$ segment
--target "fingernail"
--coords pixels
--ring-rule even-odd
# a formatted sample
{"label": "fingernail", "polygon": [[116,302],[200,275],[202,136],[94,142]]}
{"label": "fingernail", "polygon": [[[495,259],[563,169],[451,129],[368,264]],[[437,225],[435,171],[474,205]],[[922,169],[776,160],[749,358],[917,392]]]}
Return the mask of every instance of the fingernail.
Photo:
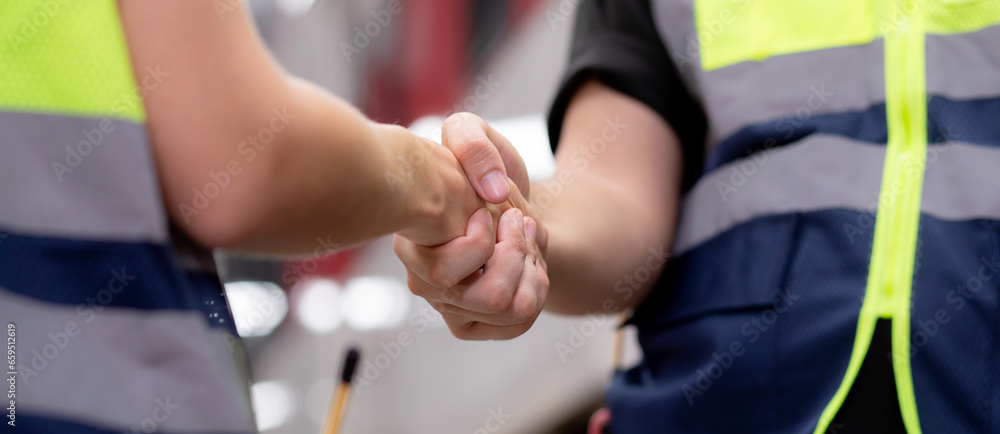
{"label": "fingernail", "polygon": [[537,229],[537,225],[535,221],[529,217],[524,217],[525,225],[526,236],[537,242],[536,237]]}
{"label": "fingernail", "polygon": [[482,188],[484,192],[488,197],[484,199],[494,203],[502,201],[509,193],[509,186],[505,176],[500,170],[496,170],[484,176],[481,182]]}

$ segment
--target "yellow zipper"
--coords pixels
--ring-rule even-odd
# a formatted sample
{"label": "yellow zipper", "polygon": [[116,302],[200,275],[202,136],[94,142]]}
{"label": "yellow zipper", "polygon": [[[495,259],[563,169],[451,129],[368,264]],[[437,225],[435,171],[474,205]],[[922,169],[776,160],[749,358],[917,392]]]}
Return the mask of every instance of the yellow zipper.
{"label": "yellow zipper", "polygon": [[[921,433],[913,386],[910,361],[910,305],[927,143],[926,82],[923,2],[932,0],[895,0],[893,6],[899,10],[880,14],[886,25],[884,51],[888,139],[877,213],[872,254],[864,301],[860,313],[853,350],[846,374],[839,388],[822,414],[814,433],[824,433],[843,403],[857,375],[869,347],[877,320],[881,318],[892,318],[892,358],[898,399],[905,427],[910,434]],[[908,16],[898,11],[912,11]]]}

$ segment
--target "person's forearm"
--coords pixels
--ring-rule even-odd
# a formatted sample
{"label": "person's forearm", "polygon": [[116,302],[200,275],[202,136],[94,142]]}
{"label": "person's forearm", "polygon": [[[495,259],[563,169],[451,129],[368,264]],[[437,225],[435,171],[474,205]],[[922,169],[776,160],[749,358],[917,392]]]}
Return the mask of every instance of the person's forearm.
{"label": "person's forearm", "polygon": [[[578,178],[570,185],[564,186],[561,194],[544,202],[549,206],[541,207],[535,199],[539,220],[548,230],[548,247],[545,253],[551,285],[546,309],[552,312],[567,314],[582,314],[598,311],[608,313],[634,307],[645,298],[662,269],[664,258],[670,247],[663,242],[671,237],[663,230],[650,233],[649,228],[666,228],[662,222],[648,221],[656,218],[672,220],[672,216],[643,215],[629,197],[614,186],[594,179]],[[543,183],[532,189],[537,193],[545,190]]]}
{"label": "person's forearm", "polygon": [[677,138],[661,116],[642,103],[595,82],[590,82],[580,88],[565,116],[553,179],[532,189],[531,199],[540,211],[539,222],[548,228],[549,238],[546,257],[551,285],[547,308],[554,312],[578,314],[596,311],[616,311],[635,306],[644,299],[660,274],[671,243],[676,221],[682,171],[680,146]]}
{"label": "person's forearm", "polygon": [[467,219],[481,205],[459,164],[449,151],[398,126],[375,124],[333,96],[307,83],[290,79],[288,112],[294,118],[283,132],[275,133],[273,142],[256,154],[257,161],[242,179],[234,179],[231,189],[222,194],[203,217],[209,230],[223,232],[219,238],[206,234],[216,246],[265,253],[289,253],[312,252],[317,245],[317,238],[347,245],[399,231],[420,244],[437,245],[463,234]]}
{"label": "person's forearm", "polygon": [[[396,127],[375,125],[345,101],[317,87],[289,77],[269,56],[242,5],[222,17],[210,2],[196,0],[161,2],[120,0],[119,5],[137,84],[142,84],[147,127],[162,186],[164,204],[173,221],[205,247],[221,247],[267,253],[312,253],[320,243],[344,245],[399,231],[423,244],[442,243],[462,234],[467,220],[479,203],[455,158],[445,149]],[[155,86],[146,87],[148,70],[160,71]]]}

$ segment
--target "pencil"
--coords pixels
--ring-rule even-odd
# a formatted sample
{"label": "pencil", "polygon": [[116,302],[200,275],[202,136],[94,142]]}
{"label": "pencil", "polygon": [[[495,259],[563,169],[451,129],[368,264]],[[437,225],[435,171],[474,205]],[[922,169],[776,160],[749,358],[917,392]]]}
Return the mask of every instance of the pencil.
{"label": "pencil", "polygon": [[358,364],[359,354],[359,350],[355,347],[351,347],[346,354],[340,379],[340,382],[336,388],[333,401],[327,417],[324,434],[338,434],[344,417],[345,411],[350,393],[350,387],[354,373]]}

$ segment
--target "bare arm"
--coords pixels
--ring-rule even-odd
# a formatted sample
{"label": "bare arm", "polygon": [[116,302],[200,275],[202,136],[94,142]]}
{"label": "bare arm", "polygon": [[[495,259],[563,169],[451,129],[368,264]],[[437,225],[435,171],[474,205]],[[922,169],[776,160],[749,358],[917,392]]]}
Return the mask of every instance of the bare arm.
{"label": "bare arm", "polygon": [[[465,236],[438,247],[420,247],[397,236],[394,250],[407,267],[409,288],[440,312],[454,335],[463,339],[509,339],[528,331],[543,307],[558,313],[581,314],[597,311],[612,312],[636,306],[645,298],[660,272],[673,237],[682,177],[681,153],[678,139],[665,121],[646,105],[593,81],[582,86],[573,99],[565,117],[554,177],[532,188],[528,203],[513,203],[524,212],[523,225],[507,211],[499,223],[497,243],[493,245],[493,232],[482,219],[471,221]],[[443,129],[445,146],[454,152],[472,180],[505,165],[512,179],[526,178],[519,158],[509,142],[472,114],[447,119]],[[641,267],[647,267],[645,283],[629,277]]]}
{"label": "bare arm", "polygon": [[[308,83],[293,78],[280,69],[264,47],[242,6],[220,17],[211,2],[199,0],[146,1],[119,0],[120,9],[137,81],[141,82],[148,68],[158,68],[167,74],[160,85],[145,96],[147,121],[167,209],[172,219],[203,245],[271,253],[300,253],[314,250],[316,237],[330,238],[346,245],[397,231],[423,245],[438,245],[464,233],[468,218],[482,205],[454,156],[438,145],[419,138],[398,127],[374,124],[344,101]],[[219,194],[199,200],[197,192],[215,193],[210,183],[218,187]],[[412,171],[400,162],[408,159],[422,162]]]}
{"label": "bare arm", "polygon": [[[541,213],[538,218],[549,230],[549,241],[546,257],[551,285],[547,309],[559,313],[580,314],[613,306],[614,310],[633,307],[643,300],[655,282],[660,269],[649,270],[654,277],[642,284],[623,279],[648,264],[663,264],[651,251],[669,252],[675,228],[682,176],[682,160],[679,142],[672,129],[660,116],[646,105],[593,81],[581,87],[573,99],[566,114],[556,158],[556,175],[535,188],[534,200]],[[551,194],[551,204],[544,207],[542,190],[557,191],[561,187],[561,194]],[[613,305],[605,305],[610,299]]]}

